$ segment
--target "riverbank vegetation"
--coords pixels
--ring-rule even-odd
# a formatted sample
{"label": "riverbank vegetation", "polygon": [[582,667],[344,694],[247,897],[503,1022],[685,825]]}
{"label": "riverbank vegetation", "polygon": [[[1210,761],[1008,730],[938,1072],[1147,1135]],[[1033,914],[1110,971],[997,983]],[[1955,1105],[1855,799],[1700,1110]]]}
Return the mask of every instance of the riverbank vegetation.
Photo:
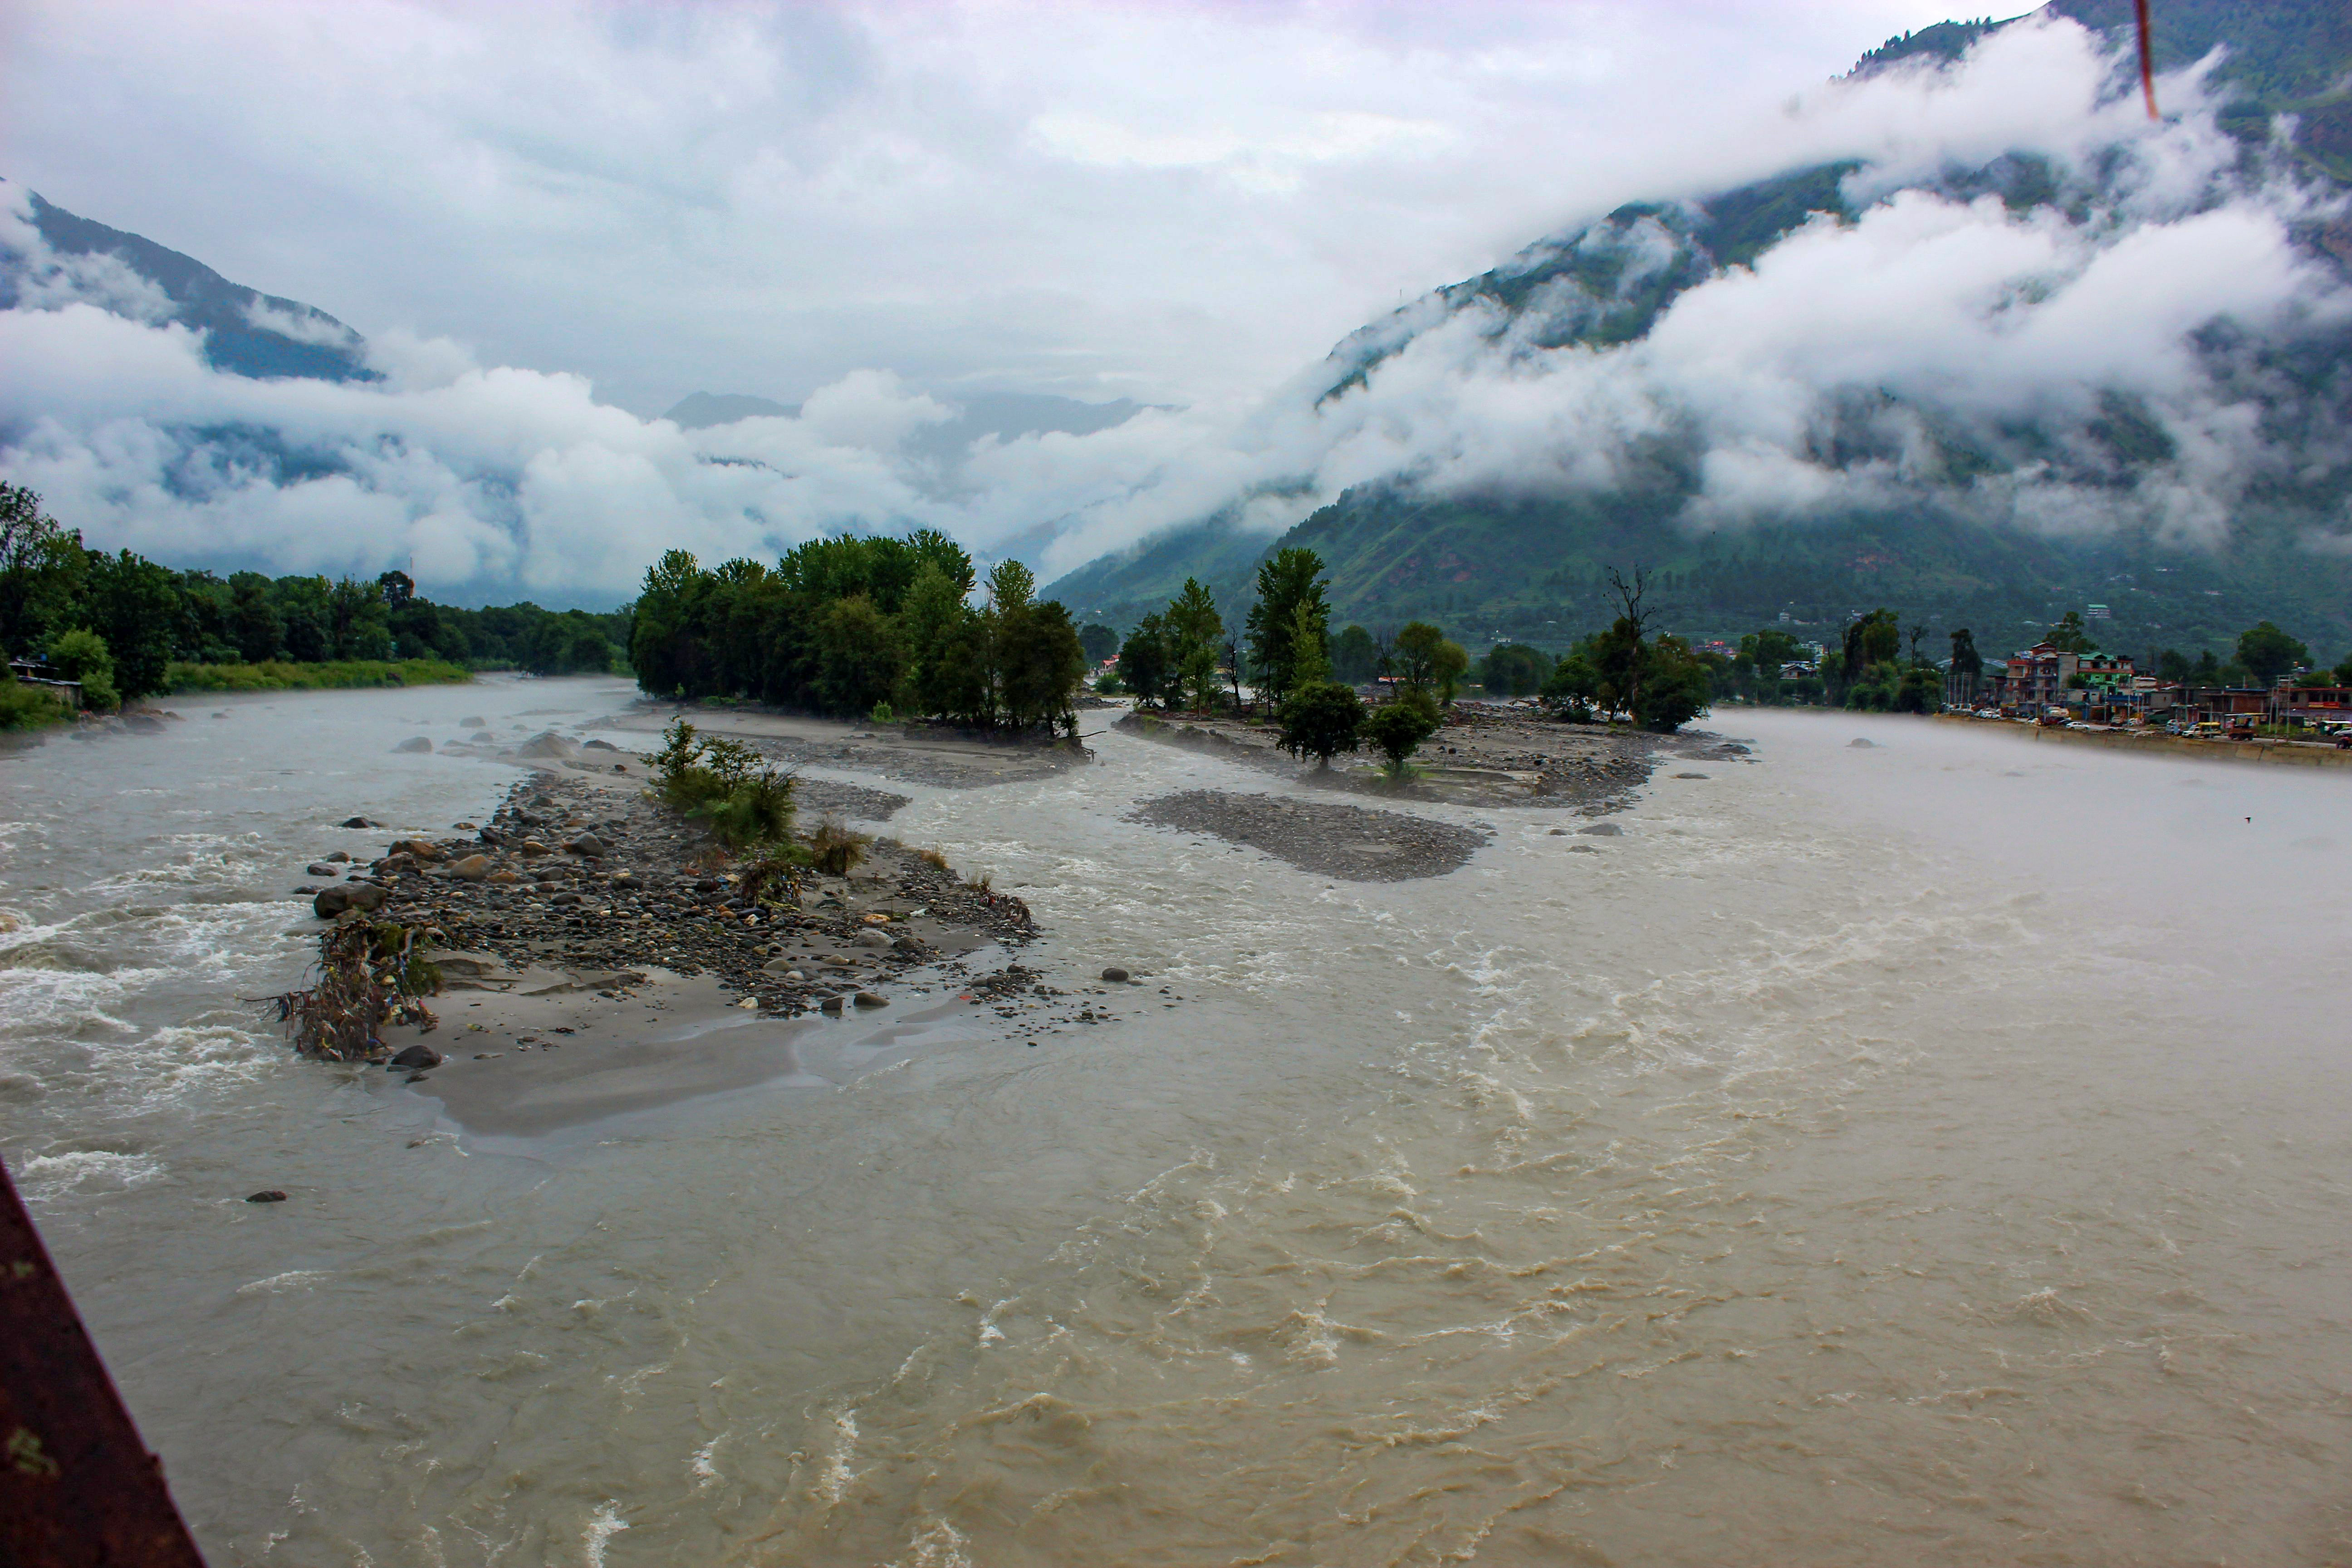
{"label": "riverbank vegetation", "polygon": [[[612,671],[628,637],[629,615],[546,610],[530,604],[478,609],[436,605],[417,595],[405,574],[389,571],[374,580],[170,569],[126,549],[110,553],[84,547],[80,534],[47,513],[37,492],[0,482],[0,647],[14,660],[48,667],[62,679],[82,679],[85,705],[102,712],[124,701],[178,689],[257,689],[384,684],[346,672],[299,679],[252,675],[190,676],[187,670],[210,667],[238,670],[373,666],[423,668],[426,662],[476,668],[519,668],[541,675]],[[104,652],[104,682],[97,684],[67,670],[97,663],[83,637],[95,639]]]}
{"label": "riverbank vegetation", "polygon": [[462,665],[427,658],[399,660],[341,660],[307,664],[276,660],[256,664],[194,664],[176,660],[167,667],[164,689],[173,692],[224,692],[342,689],[465,683],[473,679],[475,672]]}
{"label": "riverbank vegetation", "polygon": [[745,698],[844,716],[921,715],[977,728],[1020,731],[1057,722],[1075,731],[1075,704],[1089,668],[1079,633],[1061,603],[1034,599],[1033,574],[1017,561],[1000,562],[988,574],[982,605],[969,603],[977,584],[971,557],[944,535],[926,528],[901,538],[845,535],[802,544],[771,568],[745,559],[705,570],[687,551],[670,551],[646,574],[628,652],[642,689],[663,697]]}

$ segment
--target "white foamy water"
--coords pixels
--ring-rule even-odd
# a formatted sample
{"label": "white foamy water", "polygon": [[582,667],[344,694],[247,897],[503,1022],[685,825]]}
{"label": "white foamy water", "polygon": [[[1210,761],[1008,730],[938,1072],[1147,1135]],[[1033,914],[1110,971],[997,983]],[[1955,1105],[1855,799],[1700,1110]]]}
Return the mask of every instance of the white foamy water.
{"label": "white foamy water", "polygon": [[449,693],[326,694],[89,749],[60,745],[7,763],[0,1047],[0,1141],[213,1560],[361,1563],[1756,1563],[2319,1562],[2346,1554],[2341,1480],[2352,1441],[2345,1037],[2347,781],[2337,774],[2147,761],[1919,721],[1738,714],[1758,760],[1661,771],[1616,839],[1552,836],[1566,814],[1413,808],[1493,827],[1494,842],[1455,876],[1402,886],[1335,883],[1224,846],[1121,821],[1133,801],[1181,787],[1284,787],[1192,754],[1107,736],[1099,765],[1045,784],[916,795],[892,829],[1020,891],[1050,931],[1026,959],[1065,984],[1116,961],[1150,974],[1141,1016],[1038,1042],[941,1037],[888,1071],[687,1103],[543,1142],[478,1143],[386,1077],[293,1062],[237,997],[283,988],[301,962],[285,888],[352,811],[424,829],[484,812],[509,774],[478,763],[386,755],[402,721],[611,706],[618,686],[549,681]]}

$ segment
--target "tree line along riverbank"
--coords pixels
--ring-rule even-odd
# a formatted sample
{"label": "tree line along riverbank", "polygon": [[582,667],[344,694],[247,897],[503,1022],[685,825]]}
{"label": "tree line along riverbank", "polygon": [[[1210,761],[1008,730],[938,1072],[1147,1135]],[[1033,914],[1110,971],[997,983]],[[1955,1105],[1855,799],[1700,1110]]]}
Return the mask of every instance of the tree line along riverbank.
{"label": "tree line along riverbank", "polygon": [[43,509],[39,495],[24,487],[0,482],[0,647],[23,675],[64,685],[0,685],[0,729],[19,729],[69,720],[68,698],[100,714],[145,698],[178,692],[324,689],[462,680],[476,669],[517,668],[538,674],[608,673],[619,667],[628,637],[629,615],[547,610],[531,604],[474,609],[436,604],[418,595],[406,574],[391,571],[373,580],[170,569],[130,551],[95,551]]}

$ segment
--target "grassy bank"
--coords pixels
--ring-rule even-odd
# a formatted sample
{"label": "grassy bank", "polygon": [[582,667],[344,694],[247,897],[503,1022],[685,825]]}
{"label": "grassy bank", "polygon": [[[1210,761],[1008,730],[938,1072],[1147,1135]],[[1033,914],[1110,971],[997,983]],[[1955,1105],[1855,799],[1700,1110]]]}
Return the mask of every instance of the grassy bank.
{"label": "grassy bank", "polygon": [[255,664],[194,664],[173,661],[167,669],[166,685],[171,692],[243,691],[340,689],[463,683],[472,680],[472,672],[461,665],[434,659],[410,659],[399,661],[360,660],[306,663],[270,661]]}

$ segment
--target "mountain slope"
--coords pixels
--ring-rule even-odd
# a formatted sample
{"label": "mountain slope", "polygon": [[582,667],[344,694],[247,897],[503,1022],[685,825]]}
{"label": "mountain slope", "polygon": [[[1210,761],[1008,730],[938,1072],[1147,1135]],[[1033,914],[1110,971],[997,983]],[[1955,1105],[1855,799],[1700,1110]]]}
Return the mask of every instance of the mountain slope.
{"label": "mountain slope", "polygon": [[365,340],[339,321],[317,308],[234,283],[193,258],[145,238],[75,215],[33,193],[11,186],[5,194],[18,199],[8,215],[37,239],[0,227],[0,310],[79,299],[153,322],[174,322],[204,334],[207,363],[219,371],[257,378],[303,377],[340,382],[380,379],[365,362]]}
{"label": "mountain slope", "polygon": [[[1602,569],[1644,562],[1664,571],[1661,599],[1677,630],[1726,637],[1781,617],[1821,626],[1884,602],[1943,629],[1973,623],[2000,643],[2090,602],[2110,605],[2115,640],[2200,647],[2266,615],[2331,647],[2352,641],[2351,314],[2342,309],[2352,255],[2336,128],[2352,71],[2352,8],[2297,0],[2260,7],[2188,0],[2158,7],[2159,65],[2231,51],[2209,75],[2210,145],[2185,121],[2143,158],[2117,122],[2105,148],[2057,157],[2028,148],[1889,174],[1851,160],[1817,163],[1699,200],[1631,204],[1351,333],[1309,385],[1315,410],[1343,443],[1360,426],[1403,453],[1390,479],[1360,482],[1260,551],[1311,544],[1330,564],[1335,613],[1380,626],[1432,616],[1468,641],[1514,636],[1557,645],[1596,624]],[[1082,568],[1049,589],[1086,615],[1129,622],[1193,566],[1233,612],[1246,603],[1245,541],[1202,524]],[[2048,47],[2050,16],[2118,34],[2131,23],[2126,0],[2058,0],[2031,35],[1989,21],[1922,28],[1863,57],[1851,79],[1898,91],[1915,72],[1926,92],[1984,48]],[[2161,332],[2129,317],[2037,359],[2020,351],[2049,320],[2088,319],[2124,297],[2158,317],[2168,279],[2231,268],[2279,273],[2274,312],[2189,310]],[[1869,296],[1891,278],[1920,289],[1919,318],[1966,322],[1908,358],[1899,345],[1912,324]],[[1935,282],[1973,247],[2016,253],[1993,295]],[[1463,407],[1436,440],[1398,433],[1431,407],[1435,386]],[[1543,441],[1514,426],[1537,392],[1555,399]],[[2205,188],[2149,195],[2186,155]],[[2136,258],[2167,247],[2176,258],[2127,283]],[[2224,231],[2252,237],[2234,264],[2216,261]],[[1841,331],[1842,290],[1852,291],[1854,324]],[[2137,333],[2138,359],[2105,345]],[[1476,449],[1517,440],[1507,461]]]}

